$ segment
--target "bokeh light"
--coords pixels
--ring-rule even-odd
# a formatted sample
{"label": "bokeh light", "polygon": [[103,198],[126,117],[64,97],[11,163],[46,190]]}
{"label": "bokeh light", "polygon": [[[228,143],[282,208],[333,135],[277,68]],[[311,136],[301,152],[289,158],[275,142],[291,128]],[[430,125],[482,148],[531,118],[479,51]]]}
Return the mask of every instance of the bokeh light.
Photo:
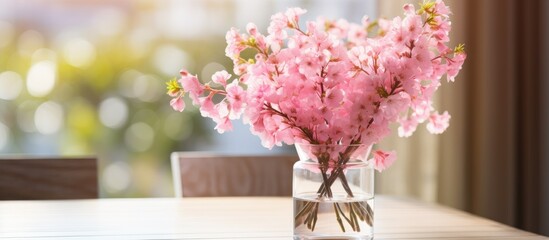
{"label": "bokeh light", "polygon": [[27,74],[27,87],[29,94],[35,97],[42,97],[48,95],[53,89],[55,85],[56,79],[56,64],[51,61],[45,60],[36,63],[32,65]]}
{"label": "bokeh light", "polygon": [[206,82],[211,80],[211,77],[215,72],[223,70],[227,70],[225,68],[222,64],[215,62],[211,62],[207,64],[202,68],[201,74],[203,81],[207,81]]}
{"label": "bokeh light", "polygon": [[96,56],[96,51],[94,45],[85,39],[76,38],[74,39],[70,39],[65,45],[63,49],[63,55],[67,63],[75,67],[85,68],[92,64],[95,60]]}
{"label": "bokeh light", "polygon": [[54,134],[58,132],[63,126],[64,122],[64,115],[63,108],[57,103],[50,101],[41,104],[36,110],[34,117],[34,121],[36,128],[39,133],[47,135],[50,134]]}
{"label": "bokeh light", "polygon": [[18,46],[18,51],[20,55],[25,56],[30,56],[37,50],[44,47],[45,45],[45,39],[43,35],[39,32],[35,30],[27,30],[20,35],[18,41],[17,40]]}
{"label": "bokeh light", "polygon": [[139,94],[134,91],[139,88],[135,87],[134,86],[134,85],[136,81],[135,80],[144,75],[140,72],[134,69],[130,69],[125,71],[119,76],[118,83],[117,82],[118,87],[118,91],[124,96],[130,98],[137,98],[137,94]]}
{"label": "bokeh light", "polygon": [[132,30],[128,35],[129,39],[129,46],[131,49],[130,54],[136,58],[140,58],[144,57],[151,47],[153,42],[157,39],[158,33],[151,27],[142,26]]}
{"label": "bokeh light", "polygon": [[153,64],[160,72],[166,74],[164,75],[170,76],[174,73],[178,73],[180,69],[184,66],[188,68],[192,68],[193,66],[187,53],[181,49],[173,45],[163,45],[158,47],[155,52],[153,58]]}
{"label": "bokeh light", "polygon": [[8,71],[0,73],[0,99],[8,100],[12,100],[18,97],[20,94],[22,90],[23,86],[23,81],[21,77],[18,73],[11,71]]}
{"label": "bokeh light", "polygon": [[99,118],[102,124],[108,127],[113,128],[119,128],[123,126],[126,122],[128,117],[128,107],[126,103],[121,98],[117,97],[109,97],[101,102],[99,109]]}
{"label": "bokeh light", "polygon": [[127,189],[130,184],[130,166],[125,162],[120,161],[116,161],[109,164],[105,167],[102,178],[102,183],[106,191],[110,193],[116,193]]}
{"label": "bokeh light", "polygon": [[133,94],[140,100],[146,102],[153,102],[159,99],[164,93],[165,86],[163,80],[156,77],[152,75],[141,75],[134,79],[133,86]]}
{"label": "bokeh light", "polygon": [[133,150],[137,152],[143,152],[149,149],[154,141],[155,133],[151,126],[146,123],[142,122],[138,122],[131,125],[127,130],[125,134],[125,142],[128,147]]}

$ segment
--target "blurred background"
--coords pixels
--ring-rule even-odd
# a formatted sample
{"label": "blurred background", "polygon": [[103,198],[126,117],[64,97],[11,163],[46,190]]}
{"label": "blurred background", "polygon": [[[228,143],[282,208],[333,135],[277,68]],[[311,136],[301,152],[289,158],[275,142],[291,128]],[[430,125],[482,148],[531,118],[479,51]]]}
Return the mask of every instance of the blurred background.
{"label": "blurred background", "polygon": [[97,155],[100,162],[100,191],[102,197],[158,197],[173,196],[172,181],[169,156],[172,151],[214,151],[222,153],[273,154],[286,151],[294,151],[292,147],[276,148],[270,151],[262,147],[258,138],[249,133],[248,127],[235,121],[235,131],[220,135],[214,130],[212,121],[201,117],[196,108],[190,107],[182,114],[171,109],[165,86],[166,81],[179,75],[179,70],[184,67],[207,80],[215,71],[232,68],[232,62],[224,55],[226,31],[233,26],[244,30],[247,22],[254,22],[265,33],[272,14],[294,6],[299,6],[308,10],[307,19],[313,19],[320,15],[332,18],[344,17],[358,23],[364,14],[376,16],[376,1],[273,1],[229,0],[183,1],[173,0],[151,1],[144,0],[94,1],[33,0],[29,1],[0,0],[0,152],[5,154],[56,155]]}
{"label": "blurred background", "polygon": [[[419,1],[346,0],[342,1],[318,0],[273,0],[265,1],[243,0],[118,0],[30,0],[26,1],[0,0],[0,154],[57,155],[97,155],[100,162],[101,197],[171,197],[173,193],[169,154],[174,151],[213,151],[226,153],[269,154],[292,151],[292,147],[276,148],[270,151],[262,148],[257,138],[248,134],[248,127],[235,122],[235,131],[221,135],[215,132],[211,120],[202,118],[195,108],[190,107],[183,113],[174,112],[169,105],[169,97],[165,95],[165,81],[177,76],[181,67],[206,78],[219,69],[233,69],[230,60],[224,56],[225,34],[230,27],[244,29],[248,22],[255,22],[261,31],[265,32],[272,14],[296,6],[308,9],[305,20],[315,18],[320,15],[357,22],[365,15],[390,18],[402,14],[402,5]],[[447,0],[452,10],[452,46],[465,42],[468,58],[455,83],[443,84],[436,98],[436,108],[442,111],[447,110],[452,114],[450,128],[442,135],[430,135],[422,127],[412,138],[400,139],[393,135],[380,144],[384,149],[397,149],[399,160],[392,168],[377,176],[376,193],[409,196],[462,209],[521,228],[549,235],[549,127],[549,62],[549,0],[518,1],[510,0]]]}

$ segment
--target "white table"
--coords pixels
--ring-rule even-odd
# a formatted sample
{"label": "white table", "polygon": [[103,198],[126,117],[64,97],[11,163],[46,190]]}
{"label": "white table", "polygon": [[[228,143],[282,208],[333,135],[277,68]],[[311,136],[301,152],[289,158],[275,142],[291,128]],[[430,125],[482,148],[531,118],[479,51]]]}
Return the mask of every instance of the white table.
{"label": "white table", "polygon": [[[27,201],[0,201],[0,239],[174,239],[292,239],[292,198],[256,197],[242,198],[188,198],[182,199],[172,198],[67,200]],[[535,234],[523,231],[453,209],[412,200],[383,196],[377,196],[375,208],[375,239],[492,239],[518,240],[549,239]]]}

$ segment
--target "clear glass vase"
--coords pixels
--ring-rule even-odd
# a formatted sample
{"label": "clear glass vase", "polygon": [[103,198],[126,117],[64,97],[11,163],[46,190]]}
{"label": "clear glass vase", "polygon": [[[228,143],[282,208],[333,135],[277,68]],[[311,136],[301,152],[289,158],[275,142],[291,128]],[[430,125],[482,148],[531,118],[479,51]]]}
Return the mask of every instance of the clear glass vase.
{"label": "clear glass vase", "polygon": [[372,146],[360,145],[327,145],[295,144],[300,159],[294,166],[293,177],[294,225],[294,239],[373,239],[374,207],[374,170],[367,160]]}

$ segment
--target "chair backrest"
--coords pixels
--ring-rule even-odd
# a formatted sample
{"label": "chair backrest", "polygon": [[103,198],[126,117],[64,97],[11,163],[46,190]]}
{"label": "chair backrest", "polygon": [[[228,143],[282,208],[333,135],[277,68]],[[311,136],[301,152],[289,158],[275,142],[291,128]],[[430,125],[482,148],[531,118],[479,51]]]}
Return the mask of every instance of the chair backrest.
{"label": "chair backrest", "polygon": [[292,196],[292,183],[293,165],[298,159],[297,155],[234,156],[218,155],[201,152],[174,152],[171,156],[172,170],[174,181],[175,197],[198,197],[221,196]]}
{"label": "chair backrest", "polygon": [[24,200],[47,199],[75,199],[98,198],[98,188],[97,159],[94,157],[54,157],[42,158],[38,157],[28,158],[23,157],[13,158],[0,157],[0,200]]}

